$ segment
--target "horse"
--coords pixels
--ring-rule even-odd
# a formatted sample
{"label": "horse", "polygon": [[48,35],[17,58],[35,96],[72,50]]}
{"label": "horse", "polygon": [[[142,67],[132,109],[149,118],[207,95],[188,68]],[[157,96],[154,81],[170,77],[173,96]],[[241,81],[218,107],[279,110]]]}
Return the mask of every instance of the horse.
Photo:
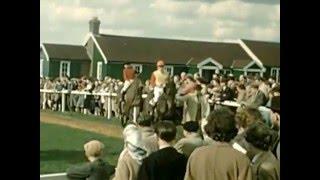
{"label": "horse", "polygon": [[146,115],[146,114],[151,115],[155,118],[153,123],[164,120],[176,120],[175,103],[175,95],[177,91],[174,83],[172,79],[170,79],[168,83],[166,85],[164,89],[164,93],[159,97],[158,101],[154,107],[153,106],[149,104],[149,102],[154,96],[153,91],[149,92],[143,103],[143,111],[142,113]]}
{"label": "horse", "polygon": [[[123,94],[119,93],[119,101],[120,99],[118,106],[119,104],[119,116],[121,123],[121,124],[124,128],[128,122],[133,121],[134,117],[138,115],[141,108],[142,102],[142,94],[143,84],[140,78],[136,77],[127,90],[123,97],[121,97],[122,95]],[[133,115],[133,110],[135,106],[138,112],[137,112],[134,114]]]}

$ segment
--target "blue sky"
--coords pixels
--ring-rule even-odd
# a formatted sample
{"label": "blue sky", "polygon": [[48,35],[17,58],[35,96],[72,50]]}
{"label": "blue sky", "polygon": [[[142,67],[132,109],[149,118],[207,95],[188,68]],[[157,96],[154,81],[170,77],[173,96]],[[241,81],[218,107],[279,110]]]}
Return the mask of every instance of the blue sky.
{"label": "blue sky", "polygon": [[40,15],[40,41],[50,43],[77,44],[81,44],[89,29],[88,21],[94,16],[98,16],[101,22],[100,32],[106,34],[164,38],[192,40],[215,41],[226,41],[240,39],[248,39],[280,42],[280,0],[119,0],[115,1],[111,0],[41,0]]}

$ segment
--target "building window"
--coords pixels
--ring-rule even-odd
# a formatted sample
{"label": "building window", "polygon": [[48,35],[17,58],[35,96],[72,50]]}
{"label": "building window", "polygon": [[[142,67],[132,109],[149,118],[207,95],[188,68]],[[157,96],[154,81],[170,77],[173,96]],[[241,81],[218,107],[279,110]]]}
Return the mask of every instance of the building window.
{"label": "building window", "polygon": [[170,76],[173,76],[173,70],[174,70],[173,66],[164,66],[164,69],[168,72]]}
{"label": "building window", "polygon": [[66,76],[70,77],[70,62],[68,61],[61,61],[60,64],[60,77],[64,77]]}
{"label": "building window", "polygon": [[232,71],[228,69],[225,69],[224,71],[223,69],[223,73],[226,75],[228,75],[232,73]]}
{"label": "building window", "polygon": [[271,76],[276,76],[277,70],[278,69],[272,68],[271,71]]}
{"label": "building window", "polygon": [[134,70],[135,70],[139,73],[142,73],[142,69],[143,71],[142,66],[141,64],[131,64]]}
{"label": "building window", "polygon": [[97,62],[97,78],[98,80],[102,80],[102,73],[103,63],[101,62]]}
{"label": "building window", "polygon": [[271,73],[270,74],[271,76],[276,78],[276,80],[275,78],[276,82],[280,82],[280,68],[271,68]]}
{"label": "building window", "polygon": [[40,59],[40,77],[43,77],[43,65],[44,59]]}

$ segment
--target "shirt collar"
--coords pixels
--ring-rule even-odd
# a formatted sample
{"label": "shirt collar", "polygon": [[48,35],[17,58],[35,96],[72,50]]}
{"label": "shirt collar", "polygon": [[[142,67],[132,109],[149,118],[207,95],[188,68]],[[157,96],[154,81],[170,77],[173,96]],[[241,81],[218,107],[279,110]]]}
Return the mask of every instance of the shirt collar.
{"label": "shirt collar", "polygon": [[256,162],[258,159],[263,153],[264,152],[260,152],[254,156],[252,160],[252,164],[256,163]]}
{"label": "shirt collar", "polygon": [[159,149],[163,149],[169,147],[171,146],[168,144],[164,145],[159,146]]}

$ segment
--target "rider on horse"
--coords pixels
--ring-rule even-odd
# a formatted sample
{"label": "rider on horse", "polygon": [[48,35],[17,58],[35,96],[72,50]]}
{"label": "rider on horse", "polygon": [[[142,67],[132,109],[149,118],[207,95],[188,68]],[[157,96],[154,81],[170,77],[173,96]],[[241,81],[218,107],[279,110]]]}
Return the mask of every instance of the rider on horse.
{"label": "rider on horse", "polygon": [[169,79],[169,75],[167,71],[164,68],[165,62],[162,60],[158,60],[157,63],[157,70],[154,71],[151,76],[150,83],[150,84],[153,88],[154,92],[154,96],[149,103],[153,106],[158,102],[159,98],[164,92],[164,88]]}
{"label": "rider on horse", "polygon": [[121,93],[122,97],[123,97],[125,93],[134,80],[135,76],[135,71],[132,66],[128,63],[125,63],[123,73],[124,85],[122,89],[121,88]]}

